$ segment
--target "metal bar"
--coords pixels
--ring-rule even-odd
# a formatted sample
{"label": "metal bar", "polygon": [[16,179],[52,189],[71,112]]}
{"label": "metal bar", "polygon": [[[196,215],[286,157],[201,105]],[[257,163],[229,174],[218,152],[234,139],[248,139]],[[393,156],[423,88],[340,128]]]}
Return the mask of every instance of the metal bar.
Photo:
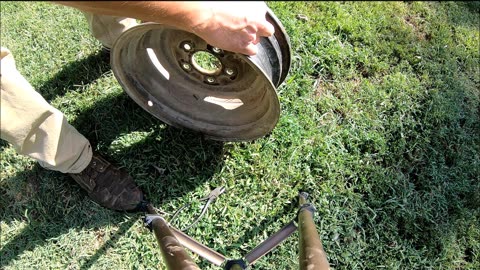
{"label": "metal bar", "polygon": [[299,257],[299,265],[301,270],[325,270],[330,269],[329,264],[314,222],[313,217],[314,207],[307,202],[308,193],[301,192],[299,196],[300,209],[298,215],[298,222],[300,238],[299,245],[300,252]]}
{"label": "metal bar", "polygon": [[226,260],[225,256],[217,252],[198,242],[187,235],[181,231],[171,226],[170,228],[175,236],[183,246],[207,260],[212,263],[220,267]]}
{"label": "metal bar", "polygon": [[[159,216],[151,221],[152,229],[156,237],[157,241],[160,246],[161,252],[168,270],[201,270],[190,257],[186,252],[184,248],[177,239],[173,233],[169,228],[168,224],[163,217]],[[157,214],[153,207],[149,204],[147,208],[148,213],[153,214]]]}
{"label": "metal bar", "polygon": [[250,265],[254,264],[257,260],[277,246],[294,232],[296,231],[297,227],[294,221],[292,221],[277,232],[264,241],[256,247],[249,253],[245,257],[245,259],[248,263]]}

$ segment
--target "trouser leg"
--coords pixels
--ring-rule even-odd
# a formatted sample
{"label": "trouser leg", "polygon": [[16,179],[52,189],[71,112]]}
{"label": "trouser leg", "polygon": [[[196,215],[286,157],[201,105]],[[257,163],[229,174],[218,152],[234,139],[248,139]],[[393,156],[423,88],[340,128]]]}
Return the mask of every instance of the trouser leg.
{"label": "trouser leg", "polygon": [[83,13],[87,21],[92,35],[103,44],[106,48],[112,48],[115,41],[122,33],[137,24],[136,20],[131,18],[109,16],[105,15],[100,15],[84,12]]}
{"label": "trouser leg", "polygon": [[89,141],[67,122],[66,118],[61,112],[50,105],[30,84],[19,72],[16,68],[12,53],[7,49],[2,47],[0,56],[1,74],[1,121],[0,130],[1,138],[12,144],[19,154],[26,155],[37,160],[42,167],[66,173],[77,173],[82,171],[90,162],[92,155],[92,151]]}
{"label": "trouser leg", "polygon": [[[9,50],[1,47],[1,64],[1,138],[11,143],[18,153],[31,157],[37,160],[42,167],[66,173],[77,173],[82,171],[90,162],[92,155],[91,147],[87,139],[68,123],[64,115],[58,110],[52,107],[28,82],[16,69],[13,57]],[[111,48],[120,34],[137,24],[135,19],[92,14],[84,12],[92,35],[106,47]]]}

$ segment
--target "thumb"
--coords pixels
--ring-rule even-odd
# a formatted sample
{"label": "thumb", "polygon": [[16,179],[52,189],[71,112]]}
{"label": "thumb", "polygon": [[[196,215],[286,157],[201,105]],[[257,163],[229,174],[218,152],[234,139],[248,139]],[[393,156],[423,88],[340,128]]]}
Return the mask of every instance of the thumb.
{"label": "thumb", "polygon": [[275,30],[273,25],[267,21],[265,20],[257,25],[258,32],[257,34],[261,36],[267,36],[265,37],[271,36],[274,34]]}
{"label": "thumb", "polygon": [[244,51],[245,53],[246,54],[250,56],[256,55],[258,51],[258,49],[256,45],[252,43],[249,43],[245,49]]}

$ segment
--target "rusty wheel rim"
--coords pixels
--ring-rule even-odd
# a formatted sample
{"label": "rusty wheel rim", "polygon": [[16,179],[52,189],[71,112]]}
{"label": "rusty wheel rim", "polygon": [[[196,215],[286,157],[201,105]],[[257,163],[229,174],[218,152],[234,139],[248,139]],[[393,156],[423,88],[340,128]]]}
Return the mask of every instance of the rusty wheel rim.
{"label": "rusty wheel rim", "polygon": [[[263,39],[257,44],[258,54],[252,57],[221,50],[210,45],[194,34],[165,25],[153,23],[143,23],[132,28],[122,34],[115,43],[111,51],[111,64],[114,75],[124,90],[135,102],[152,115],[170,125],[200,132],[210,139],[224,141],[242,141],[253,140],[270,133],[278,122],[280,111],[280,106],[276,89],[285,79],[290,67],[290,45],[287,34],[271,10],[267,18],[275,27],[275,36]],[[204,69],[195,58],[200,52],[215,57],[219,64],[212,70]]]}

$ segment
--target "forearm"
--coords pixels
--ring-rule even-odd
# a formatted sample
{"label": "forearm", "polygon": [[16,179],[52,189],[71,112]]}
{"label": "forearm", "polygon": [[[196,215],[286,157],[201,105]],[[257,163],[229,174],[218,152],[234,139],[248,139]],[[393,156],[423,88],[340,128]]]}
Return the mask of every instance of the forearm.
{"label": "forearm", "polygon": [[212,15],[210,11],[200,7],[200,3],[194,2],[147,1],[61,1],[52,1],[55,3],[79,9],[91,13],[139,19],[139,20],[166,24],[177,27],[184,30],[192,32],[198,24],[208,19]]}
{"label": "forearm", "polygon": [[170,25],[197,35],[211,45],[230,51],[251,55],[256,54],[256,45],[262,36],[272,36],[275,28],[266,20],[267,7],[264,2],[250,1],[230,1],[175,2],[165,1],[144,1],[140,2],[130,1],[82,1],[78,2],[72,1],[52,1],[55,3],[79,9],[83,11],[96,14],[133,18],[144,21]]}

